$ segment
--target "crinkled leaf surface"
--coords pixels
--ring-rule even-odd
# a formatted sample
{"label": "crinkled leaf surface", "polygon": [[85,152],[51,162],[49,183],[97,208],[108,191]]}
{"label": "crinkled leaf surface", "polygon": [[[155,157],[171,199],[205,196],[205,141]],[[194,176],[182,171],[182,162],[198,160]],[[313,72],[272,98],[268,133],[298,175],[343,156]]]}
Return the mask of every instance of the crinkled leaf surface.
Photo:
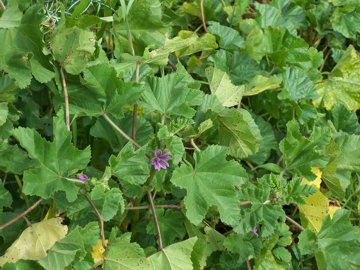
{"label": "crinkled leaf surface", "polygon": [[65,179],[65,177],[70,177],[80,170],[86,167],[90,160],[90,149],[89,147],[84,150],[80,150],[74,147],[71,141],[71,134],[66,129],[64,121],[61,115],[54,118],[54,138],[52,142],[48,141],[33,129],[27,128],[18,128],[13,131],[13,134],[23,148],[26,149],[30,157],[37,162],[36,166],[25,171],[23,179],[24,183],[23,192],[29,195],[37,195],[46,198],[50,198],[56,191],[65,191],[68,201],[75,201],[79,188],[76,184]]}
{"label": "crinkled leaf surface", "polygon": [[142,96],[142,104],[145,109],[151,112],[155,111],[165,115],[171,115],[182,116],[190,118],[195,114],[195,110],[191,106],[200,105],[203,94],[199,90],[190,88],[186,80],[186,74],[182,73],[172,73],[161,78],[153,77],[148,79],[148,84]]}
{"label": "crinkled leaf surface", "polygon": [[226,156],[228,149],[225,147],[215,145],[209,147],[200,153],[196,152],[194,155],[195,162],[194,167],[189,165],[182,165],[174,171],[171,181],[174,185],[185,189],[187,193],[184,199],[184,203],[186,208],[186,215],[193,224],[199,224],[205,216],[210,207],[214,206],[218,209],[222,221],[228,224],[236,224],[239,214],[239,201],[237,197],[236,187],[244,184],[247,180],[247,175],[241,165],[234,161],[230,161],[226,160]]}
{"label": "crinkled leaf surface", "polygon": [[328,129],[324,128],[315,128],[309,138],[302,136],[300,132],[298,123],[294,120],[287,123],[287,136],[279,143],[280,151],[283,153],[285,162],[288,169],[296,172],[309,179],[314,179],[314,175],[311,171],[311,167],[324,167],[329,159],[323,152],[324,148],[330,141],[330,135]]}

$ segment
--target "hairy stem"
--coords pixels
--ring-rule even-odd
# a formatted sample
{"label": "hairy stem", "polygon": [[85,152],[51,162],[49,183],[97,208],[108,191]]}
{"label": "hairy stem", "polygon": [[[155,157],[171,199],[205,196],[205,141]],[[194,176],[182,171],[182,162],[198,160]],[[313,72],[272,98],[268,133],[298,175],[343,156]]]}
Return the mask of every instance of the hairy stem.
{"label": "hairy stem", "polygon": [[153,214],[155,225],[155,226],[157,233],[158,240],[159,250],[163,250],[163,246],[161,234],[159,224],[156,213],[154,202],[150,191],[147,192],[149,203],[150,201],[150,206]]}
{"label": "hairy stem", "polygon": [[83,194],[90,205],[94,210],[98,220],[100,229],[100,237],[103,248],[105,249],[107,245],[106,244],[104,232],[104,222],[101,216],[101,215],[98,210],[94,203],[87,194]]}
{"label": "hairy stem", "polygon": [[3,11],[7,10],[6,9],[6,8],[3,2],[1,1],[3,0],[0,0],[0,9]]}
{"label": "hairy stem", "polygon": [[65,108],[65,117],[66,127],[69,132],[70,130],[70,120],[69,105],[69,101],[68,97],[67,86],[63,69],[63,67],[60,67],[60,72],[62,85],[64,94]]}
{"label": "hairy stem", "polygon": [[303,231],[305,230],[304,227],[303,227],[298,223],[294,220],[288,216],[287,215],[285,216],[288,221],[294,225],[300,230]]}
{"label": "hairy stem", "polygon": [[43,198],[41,198],[33,204],[33,205],[23,212],[4,224],[0,226],[0,231],[4,229],[17,221],[28,214],[30,212],[36,208],[43,200]]}
{"label": "hairy stem", "polygon": [[[137,114],[138,104],[135,103],[133,106],[132,119],[132,138],[135,142],[136,140],[136,136],[137,118]],[[138,83],[139,83],[140,79],[140,63],[138,60],[136,63],[136,67],[135,82]]]}
{"label": "hairy stem", "polygon": [[196,151],[200,152],[201,150],[200,149],[196,144],[193,138],[190,138],[190,143],[194,148]]}
{"label": "hairy stem", "polygon": [[121,134],[124,138],[133,143],[133,145],[137,147],[138,148],[142,147],[138,144],[130,137],[120,128],[110,119],[108,115],[104,112],[102,115],[107,122],[117,131]]}

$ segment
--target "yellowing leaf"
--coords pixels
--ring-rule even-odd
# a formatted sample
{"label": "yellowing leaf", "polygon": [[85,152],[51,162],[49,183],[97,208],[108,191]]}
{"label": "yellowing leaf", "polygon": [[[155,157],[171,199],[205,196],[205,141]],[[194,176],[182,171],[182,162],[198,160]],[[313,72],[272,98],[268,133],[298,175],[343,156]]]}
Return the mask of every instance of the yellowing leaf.
{"label": "yellowing leaf", "polygon": [[62,218],[53,218],[48,220],[44,220],[38,223],[33,224],[29,227],[23,231],[19,238],[10,246],[6,252],[0,259],[0,268],[6,263],[15,262],[21,259],[28,260],[38,260],[47,256],[47,252],[56,242],[65,237],[67,233],[68,229],[66,225],[61,224]]}
{"label": "yellowing leaf", "polygon": [[303,225],[311,230],[315,232],[319,232],[321,228],[323,221],[327,214],[327,210],[329,202],[327,197],[319,191],[314,194],[304,199],[305,203],[304,205],[300,205],[299,208],[301,215],[301,220]]}
{"label": "yellowing leaf", "polygon": [[327,210],[327,211],[331,218],[333,218],[333,217],[335,213],[338,209],[341,209],[341,207],[334,205],[330,205]]}
{"label": "yellowing leaf", "polygon": [[[299,208],[301,215],[301,220],[303,225],[311,230],[315,232],[319,232],[321,228],[323,221],[327,215],[327,211],[329,204],[328,198],[319,191],[314,194],[304,199],[305,203],[304,205],[300,205]],[[309,181],[303,177],[302,183],[310,185],[315,187],[320,190],[321,180],[322,173],[319,168],[314,167],[310,170],[318,177],[313,181]]]}
{"label": "yellowing leaf", "polygon": [[[92,246],[92,249],[91,254],[94,261],[94,267],[98,267],[98,266],[103,264],[104,260],[104,254],[105,250],[102,244],[101,240],[98,240],[96,244]],[[109,240],[105,240],[106,244],[108,241]]]}
{"label": "yellowing leaf", "polygon": [[206,74],[207,75],[210,86],[211,93],[217,97],[222,105],[226,107],[231,107],[238,104],[241,100],[243,94],[245,90],[245,85],[238,86],[233,84],[230,79],[227,73],[217,68],[210,68],[206,69]]}
{"label": "yellowing leaf", "polygon": [[313,104],[317,107],[321,105],[328,110],[332,109],[337,104],[342,104],[346,106],[348,110],[354,111],[360,109],[360,93],[359,89],[360,81],[360,59],[354,47],[351,44],[344,53],[342,57],[329,75],[329,78],[317,84],[317,89],[318,99],[313,100]]}
{"label": "yellowing leaf", "polygon": [[307,184],[316,187],[319,191],[320,189],[320,187],[322,180],[321,181],[322,174],[321,170],[317,167],[312,167],[310,171],[316,175],[316,179],[312,181],[310,181],[305,178],[303,178],[302,182],[303,184]]}

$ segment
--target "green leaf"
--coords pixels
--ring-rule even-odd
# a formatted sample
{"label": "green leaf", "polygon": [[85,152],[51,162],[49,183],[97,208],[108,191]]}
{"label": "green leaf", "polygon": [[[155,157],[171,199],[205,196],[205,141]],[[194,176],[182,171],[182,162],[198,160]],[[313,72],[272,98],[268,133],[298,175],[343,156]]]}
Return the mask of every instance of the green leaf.
{"label": "green leaf", "polygon": [[169,131],[167,126],[163,126],[159,128],[158,135],[158,139],[163,143],[166,145],[167,149],[169,149],[172,156],[171,161],[173,165],[177,165],[181,160],[185,152],[185,149],[181,138],[177,136],[173,133]]}
{"label": "green leaf", "polygon": [[[20,88],[26,88],[30,83],[32,78],[32,74],[41,81],[50,80],[54,74],[50,71],[51,67],[47,56],[45,56],[42,50],[44,46],[44,40],[43,33],[40,29],[39,25],[42,23],[43,15],[40,11],[43,7],[40,5],[33,5],[27,9],[21,19],[21,23],[16,28],[6,29],[0,29],[0,43],[3,48],[0,53],[0,68],[6,71],[9,77],[14,79]],[[24,1],[21,1],[20,5],[24,5]],[[50,77],[46,78],[45,73]]]}
{"label": "green leaf", "polygon": [[23,192],[28,195],[37,195],[44,198],[50,198],[56,191],[65,191],[68,201],[75,201],[79,187],[74,183],[65,179],[73,175],[80,170],[84,169],[90,161],[90,149],[89,147],[84,150],[79,150],[72,145],[71,140],[71,134],[66,129],[61,112],[59,116],[54,118],[54,140],[50,142],[41,137],[39,133],[32,129],[26,128],[17,128],[12,133],[19,142],[22,147],[27,150],[30,157],[37,162],[37,166],[25,171],[23,181],[24,181]]}
{"label": "green leaf", "polygon": [[186,77],[184,73],[173,73],[160,78],[155,77],[151,77],[148,79],[147,86],[142,96],[142,104],[145,110],[152,112],[157,112],[167,116],[173,115],[191,118],[195,114],[195,110],[190,107],[201,104],[203,94],[198,90],[189,88],[188,84],[184,81]]}
{"label": "green leaf", "polygon": [[34,58],[31,58],[30,60],[30,64],[32,73],[36,80],[40,82],[41,83],[46,83],[53,79],[55,75],[55,73],[44,67],[39,61]]}
{"label": "green leaf", "polygon": [[359,172],[360,168],[359,164],[360,158],[359,154],[356,150],[360,145],[360,135],[350,135],[342,132],[338,134],[338,135],[334,142],[327,149],[326,153],[330,158],[329,164],[324,168],[323,177],[324,181],[331,191],[338,196],[342,198],[345,193],[345,191],[350,184],[350,176],[352,172]]}
{"label": "green leaf", "polygon": [[52,269],[57,270],[61,270],[70,265],[76,258],[76,257],[80,257],[79,253],[80,251],[85,252],[83,237],[80,233],[78,227],[72,231],[64,238],[59,241],[48,251],[47,256],[39,260],[39,264],[48,270]]}
{"label": "green leaf", "polygon": [[9,111],[8,108],[8,104],[4,102],[1,102],[0,105],[0,126],[1,126],[6,122]]}
{"label": "green leaf", "polygon": [[236,109],[232,108],[219,115],[218,119],[220,123],[219,130],[220,144],[222,145],[229,146],[229,151],[230,155],[240,158],[245,158],[250,155],[254,155],[258,151],[260,143],[262,139],[260,131],[258,127],[248,111],[241,109]]}
{"label": "green leaf", "polygon": [[[317,263],[319,269],[358,269],[360,266],[360,245],[358,240],[360,237],[360,232],[359,228],[352,225],[349,221],[350,213],[347,211],[342,209],[336,211],[332,219],[328,216],[324,221],[321,229],[317,236],[313,234],[310,235],[308,231],[301,233],[299,238],[300,240],[299,247],[301,252],[308,254],[313,251],[315,252]],[[310,246],[310,252],[308,249]]]}
{"label": "green leaf", "polygon": [[112,29],[115,37],[115,54],[118,58],[122,52],[133,54],[131,47],[133,46],[136,55],[142,55],[146,47],[150,46],[154,46],[158,48],[163,45],[165,38],[165,34],[168,30],[168,28],[162,21],[163,14],[161,4],[159,0],[148,0],[140,1],[132,1],[132,5],[128,4],[128,10],[125,10],[125,6],[120,7],[118,11],[113,15],[114,20]]}
{"label": "green leaf", "polygon": [[354,111],[360,108],[360,93],[358,90],[360,83],[360,58],[352,45],[350,45],[330,74],[327,80],[317,84],[317,93],[319,97],[314,102],[315,106],[324,106],[328,110],[332,109],[337,104],[342,104],[346,106],[348,110]]}
{"label": "green leaf", "polygon": [[267,90],[280,88],[280,85],[282,81],[280,76],[276,75],[270,76],[256,75],[247,85],[246,83],[246,88],[245,92],[242,96],[251,96],[256,95],[262,92]]}
{"label": "green leaf", "polygon": [[[106,120],[102,118],[98,118],[95,123],[90,130],[90,135],[99,138],[106,140],[110,145],[113,151],[114,152],[118,152],[129,142],[111,126],[109,124]],[[137,117],[136,134],[136,142],[140,145],[145,145],[150,139],[153,134],[153,129],[150,123],[143,117]],[[126,133],[130,138],[132,133],[132,114],[126,113],[124,118],[120,119],[121,120],[113,119],[112,121]]]}
{"label": "green leaf", "polygon": [[144,55],[144,63],[149,63],[163,65],[168,65],[168,60],[169,54],[174,53],[178,59],[183,56],[190,55],[202,51],[206,51],[215,49],[218,47],[214,36],[208,33],[204,34],[205,35],[199,37],[195,32],[189,31],[181,30],[175,38],[171,39],[166,39],[163,46],[150,52],[147,50],[145,50]]}
{"label": "green leaf", "polygon": [[151,256],[148,259],[151,265],[150,269],[175,270],[193,270],[193,265],[191,259],[191,254],[197,240],[196,236],[186,240],[172,245],[167,247]]}
{"label": "green leaf", "polygon": [[[161,234],[162,234],[162,238],[164,246],[167,246],[174,243],[176,239],[177,241],[181,240],[185,237],[184,215],[178,210],[174,210],[170,209],[166,210],[161,209],[157,209],[156,211],[159,225]],[[151,234],[155,236],[157,235],[154,222],[150,221],[146,227],[147,233]]]}
{"label": "green leaf", "polygon": [[62,67],[69,73],[74,75],[78,74],[85,69],[87,63],[94,52],[95,48],[96,37],[92,32],[78,28],[79,27],[66,28],[63,26],[58,28],[53,37],[50,44],[52,49],[55,60],[59,62]]}
{"label": "green leaf", "polygon": [[21,23],[21,19],[23,14],[19,9],[17,5],[16,4],[14,5],[9,5],[0,18],[0,28],[14,28],[19,27]]}
{"label": "green leaf", "polygon": [[210,86],[211,93],[217,97],[222,105],[226,107],[232,107],[236,105],[240,102],[242,97],[245,90],[245,86],[243,85],[237,86],[232,83],[227,73],[215,67],[215,68],[209,67],[211,68],[206,69],[206,75],[208,79]]}
{"label": "green leaf", "polygon": [[15,96],[17,88],[17,87],[14,80],[13,80],[7,75],[3,75],[5,76],[0,77],[0,101],[3,102],[11,102],[15,100]]}
{"label": "green leaf", "polygon": [[[330,19],[331,23],[332,26],[335,31],[339,32],[347,38],[349,38],[354,39],[359,32],[360,24],[360,6],[354,7],[353,7],[351,3],[346,3],[345,1],[344,6],[340,6],[336,7]],[[352,1],[348,1],[346,2],[350,2]]]}
{"label": "green leaf", "polygon": [[325,146],[330,143],[331,136],[328,129],[319,127],[315,128],[309,138],[307,138],[301,135],[298,123],[294,120],[287,123],[287,135],[280,143],[279,147],[283,155],[287,170],[297,173],[308,179],[314,179],[315,175],[311,171],[311,167],[318,167],[322,168],[325,167],[329,159],[324,153]]}
{"label": "green leaf", "polygon": [[120,152],[116,157],[113,155],[111,156],[109,161],[111,169],[113,175],[117,176],[125,189],[125,194],[130,197],[134,195],[128,192],[133,189],[141,189],[141,185],[145,183],[149,175],[150,171],[150,161],[145,155],[145,146],[135,151],[131,143],[128,143]]}
{"label": "green leaf", "polygon": [[4,207],[10,207],[12,203],[12,197],[9,191],[5,189],[5,188],[1,183],[0,188],[0,212],[2,212]]}
{"label": "green leaf", "polygon": [[249,160],[259,165],[263,164],[265,162],[269,159],[271,152],[272,149],[277,149],[278,145],[278,144],[275,137],[274,131],[271,125],[262,118],[258,116],[257,115],[254,120],[260,131],[260,136],[261,134],[262,139],[260,142],[259,149],[256,154],[248,156]]}
{"label": "green leaf", "polygon": [[90,196],[92,200],[97,207],[99,211],[102,218],[105,222],[111,220],[118,212],[118,210],[121,215],[125,210],[125,203],[123,198],[122,193],[119,188],[112,188],[108,190],[102,185],[96,185],[91,192]]}
{"label": "green leaf", "polygon": [[223,244],[225,237],[216,230],[206,226],[204,229],[205,234],[199,233],[195,234],[198,238],[197,242],[195,243],[191,258],[192,258],[194,270],[198,270],[203,269],[206,265],[206,260],[213,252],[218,251],[224,250],[224,246]]}
{"label": "green leaf", "polygon": [[231,235],[227,237],[224,241],[224,246],[227,250],[228,251],[232,253],[239,254],[239,256],[238,263],[242,263],[251,258],[259,255],[259,247],[261,243],[260,239],[257,238],[252,236],[245,236],[237,234],[231,234]]}
{"label": "green leaf", "polygon": [[142,248],[138,244],[134,243],[130,243],[130,234],[127,233],[116,239],[110,239],[105,253],[104,264],[104,270],[117,270],[124,269],[135,270],[139,270],[143,269],[145,270],[150,269],[150,262],[145,258],[145,254]]}
{"label": "green leaf", "polygon": [[277,204],[272,204],[270,200],[271,191],[269,186],[265,184],[260,181],[257,185],[251,184],[250,183],[242,187],[240,194],[240,200],[245,201],[250,201],[252,205],[248,206],[242,206],[239,220],[237,224],[234,228],[234,231],[242,235],[250,233],[253,228],[262,225],[261,229],[261,233],[262,237],[268,237],[273,235],[278,225],[280,220],[284,220],[285,214],[281,206]]}
{"label": "green leaf", "polygon": [[12,145],[5,143],[1,143],[0,146],[0,169],[5,172],[9,172],[17,174],[21,174],[26,170],[34,166],[35,162],[29,159],[29,158],[26,153],[17,146],[16,145]]}
{"label": "green leaf", "polygon": [[302,70],[298,68],[286,68],[283,74],[283,91],[279,95],[280,100],[286,98],[297,102],[301,99],[312,99],[316,97],[315,86],[314,84]]}
{"label": "green leaf", "polygon": [[344,105],[338,104],[331,110],[330,115],[331,120],[337,130],[349,133],[360,133],[360,125],[358,122],[357,116],[355,112],[348,111]]}
{"label": "green leaf", "polygon": [[235,85],[238,85],[246,82],[250,82],[255,76],[261,73],[260,65],[252,58],[248,55],[244,53],[236,51],[233,53],[228,52],[224,50],[219,50],[218,52],[210,57],[209,60],[214,63],[215,67],[219,68],[219,69],[228,73],[231,80]]}
{"label": "green leaf", "polygon": [[222,25],[217,22],[213,22],[212,21],[208,22],[209,26],[207,29],[208,32],[214,35],[218,38],[220,48],[228,50],[234,50],[244,48],[245,45],[244,40],[242,36],[240,36],[239,32],[232,28],[225,26]]}
{"label": "green leaf", "polygon": [[226,155],[228,148],[214,145],[209,147],[203,151],[194,153],[195,164],[194,167],[184,164],[175,170],[171,179],[172,183],[177,186],[186,189],[187,193],[184,199],[184,203],[186,208],[186,215],[191,222],[196,225],[200,223],[211,206],[217,207],[222,221],[228,224],[236,224],[239,217],[239,202],[237,196],[236,186],[239,186],[247,181],[247,175],[244,169],[235,161],[226,161]]}
{"label": "green leaf", "polygon": [[23,270],[36,269],[40,269],[40,265],[35,261],[25,260],[20,260],[15,263],[6,263],[2,268],[2,270]]}

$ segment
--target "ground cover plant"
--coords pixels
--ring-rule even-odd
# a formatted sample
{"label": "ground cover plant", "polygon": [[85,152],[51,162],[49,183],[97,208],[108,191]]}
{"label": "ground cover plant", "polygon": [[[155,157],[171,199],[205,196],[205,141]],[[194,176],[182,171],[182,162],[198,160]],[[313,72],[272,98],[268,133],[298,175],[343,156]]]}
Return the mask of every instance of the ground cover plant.
{"label": "ground cover plant", "polygon": [[1,0],[0,10],[0,269],[11,269],[158,269],[162,270],[211,269],[360,269],[359,191],[360,155],[360,127],[358,121],[360,102],[360,2],[356,0],[275,0],[271,1],[229,0],[61,0]]}

